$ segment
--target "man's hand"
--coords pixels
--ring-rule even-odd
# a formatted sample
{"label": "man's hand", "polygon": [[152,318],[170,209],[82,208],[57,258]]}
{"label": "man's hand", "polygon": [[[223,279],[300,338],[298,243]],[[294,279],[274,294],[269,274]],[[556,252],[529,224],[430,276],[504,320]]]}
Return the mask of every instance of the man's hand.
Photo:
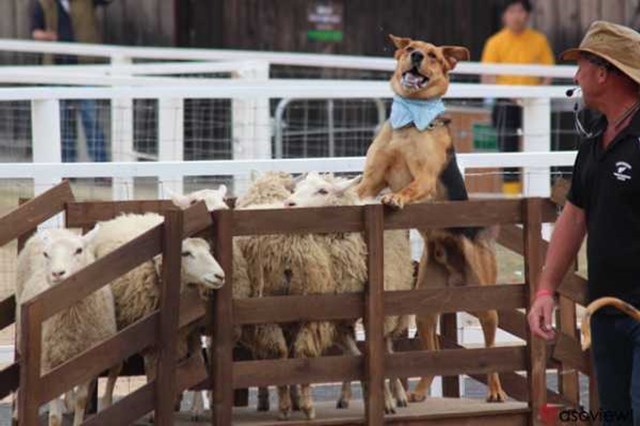
{"label": "man's hand", "polygon": [[552,316],[555,305],[554,298],[550,295],[541,295],[535,299],[528,315],[528,321],[530,329],[533,334],[546,340],[551,340],[555,338],[555,333],[552,327]]}
{"label": "man's hand", "polygon": [[53,31],[38,30],[34,30],[32,35],[34,40],[41,41],[57,41],[58,37],[57,32]]}

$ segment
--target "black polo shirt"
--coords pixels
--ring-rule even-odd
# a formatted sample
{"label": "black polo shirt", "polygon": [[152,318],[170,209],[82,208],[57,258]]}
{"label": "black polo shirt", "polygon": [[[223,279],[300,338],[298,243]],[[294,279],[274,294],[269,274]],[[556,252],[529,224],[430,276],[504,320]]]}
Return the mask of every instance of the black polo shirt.
{"label": "black polo shirt", "polygon": [[607,149],[603,149],[601,136],[581,143],[575,163],[572,184],[567,197],[570,202],[585,211],[587,226],[588,293],[590,301],[605,296],[615,296],[640,308],[640,111],[635,113],[629,125],[610,144]]}

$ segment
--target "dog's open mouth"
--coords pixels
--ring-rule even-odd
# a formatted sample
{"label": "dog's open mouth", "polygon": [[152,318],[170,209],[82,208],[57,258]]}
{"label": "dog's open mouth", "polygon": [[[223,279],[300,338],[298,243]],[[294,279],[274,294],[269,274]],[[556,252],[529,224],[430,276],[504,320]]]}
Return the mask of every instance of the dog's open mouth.
{"label": "dog's open mouth", "polygon": [[405,88],[412,89],[419,89],[424,87],[429,83],[429,78],[423,75],[419,72],[417,67],[414,67],[409,70],[403,73],[402,78],[402,84]]}

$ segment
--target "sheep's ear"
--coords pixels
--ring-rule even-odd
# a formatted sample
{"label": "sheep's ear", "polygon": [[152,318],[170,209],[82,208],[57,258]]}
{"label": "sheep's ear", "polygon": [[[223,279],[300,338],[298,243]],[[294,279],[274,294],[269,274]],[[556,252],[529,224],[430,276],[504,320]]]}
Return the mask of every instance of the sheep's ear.
{"label": "sheep's ear", "polygon": [[336,189],[337,187],[338,192],[343,193],[357,185],[362,179],[362,175],[359,175],[354,178],[336,184]]}
{"label": "sheep's ear", "polygon": [[222,197],[225,197],[227,193],[227,189],[226,185],[222,184],[218,187],[218,191]]}
{"label": "sheep's ear", "polygon": [[96,224],[89,232],[85,234],[81,237],[84,245],[88,245],[95,239],[98,234],[100,228],[100,224],[96,223]]}
{"label": "sheep's ear", "polygon": [[305,180],[308,175],[308,173],[304,172],[306,173],[303,173],[294,178],[293,181],[294,186],[301,182]]}
{"label": "sheep's ear", "polygon": [[152,261],[157,275],[160,276],[162,275],[162,255],[156,255],[153,259]]}
{"label": "sheep's ear", "polygon": [[168,188],[164,188],[165,191],[169,196],[174,204],[178,207],[182,208],[186,208],[190,206],[190,201],[188,197],[182,194],[179,194],[175,192],[167,187]]}

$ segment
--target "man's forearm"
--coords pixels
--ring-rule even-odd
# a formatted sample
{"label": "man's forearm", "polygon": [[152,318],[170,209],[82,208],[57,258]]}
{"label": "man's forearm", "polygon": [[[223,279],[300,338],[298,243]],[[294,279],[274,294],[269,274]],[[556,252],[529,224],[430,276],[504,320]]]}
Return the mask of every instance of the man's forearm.
{"label": "man's forearm", "polygon": [[586,226],[583,211],[568,203],[556,223],[555,229],[546,255],[544,267],[541,274],[538,290],[542,289],[555,290],[567,272],[569,267],[574,260],[580,248],[586,232]]}

